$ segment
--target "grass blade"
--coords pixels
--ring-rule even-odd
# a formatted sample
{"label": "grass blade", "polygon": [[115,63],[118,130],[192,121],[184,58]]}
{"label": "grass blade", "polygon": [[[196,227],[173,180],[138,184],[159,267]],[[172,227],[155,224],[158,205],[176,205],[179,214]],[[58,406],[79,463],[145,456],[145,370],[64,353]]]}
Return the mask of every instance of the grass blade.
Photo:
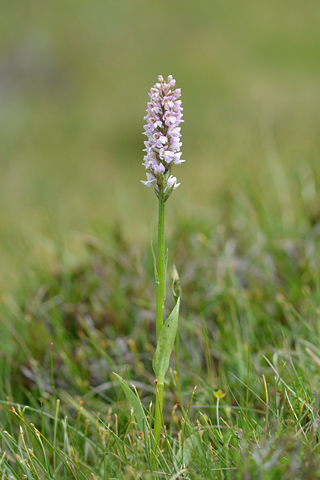
{"label": "grass blade", "polygon": [[140,400],[137,394],[132,391],[132,390],[120,376],[113,372],[113,374],[119,382],[127,398],[134,413],[140,430],[145,436],[147,439],[149,425],[142,405]]}

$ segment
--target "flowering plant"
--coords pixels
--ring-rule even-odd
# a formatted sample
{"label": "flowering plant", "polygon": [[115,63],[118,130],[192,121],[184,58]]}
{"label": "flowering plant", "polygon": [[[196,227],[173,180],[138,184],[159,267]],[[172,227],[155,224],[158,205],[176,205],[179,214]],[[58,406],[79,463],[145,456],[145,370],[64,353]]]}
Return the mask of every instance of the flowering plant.
{"label": "flowering plant", "polygon": [[181,89],[172,90],[175,86],[175,81],[170,74],[165,82],[160,74],[158,81],[151,89],[149,95],[151,99],[148,103],[147,114],[144,118],[147,122],[144,128],[147,139],[144,143],[146,152],[143,163],[147,171],[147,180],[141,182],[149,187],[153,187],[159,200],[158,235],[157,259],[155,259],[156,301],[156,333],[157,343],[156,350],[153,360],[153,367],[156,377],[156,402],[153,435],[136,390],[134,394],[122,378],[115,374],[123,389],[131,405],[144,438],[148,438],[151,432],[151,449],[154,454],[159,453],[159,444],[162,421],[164,379],[169,366],[169,362],[178,330],[178,321],[181,291],[177,271],[174,272],[173,285],[176,304],[164,324],[165,281],[168,256],[168,251],[165,255],[165,238],[164,234],[165,218],[165,203],[171,194],[180,184],[171,173],[172,165],[178,165],[185,161],[181,159],[181,130],[179,126],[182,121],[182,115],[181,100],[178,100],[181,95]]}
{"label": "flowering plant", "polygon": [[158,235],[158,253],[155,272],[157,289],[156,316],[157,349],[153,361],[153,368],[156,375],[156,385],[157,389],[154,431],[155,443],[159,442],[161,426],[163,401],[164,377],[169,365],[169,361],[177,331],[180,299],[178,296],[175,308],[163,326],[163,315],[165,296],[165,284],[166,268],[168,259],[165,255],[164,225],[165,211],[165,203],[173,191],[180,185],[171,173],[172,164],[178,165],[182,163],[180,148],[182,144],[180,140],[181,136],[181,130],[179,126],[182,121],[182,113],[181,100],[178,100],[181,95],[181,89],[172,90],[175,86],[175,81],[170,74],[165,82],[160,74],[157,82],[151,89],[149,94],[150,98],[147,109],[147,114],[144,118],[147,122],[144,133],[148,139],[144,142],[146,154],[143,163],[147,171],[147,181],[142,181],[146,186],[155,188],[155,192],[159,200]]}

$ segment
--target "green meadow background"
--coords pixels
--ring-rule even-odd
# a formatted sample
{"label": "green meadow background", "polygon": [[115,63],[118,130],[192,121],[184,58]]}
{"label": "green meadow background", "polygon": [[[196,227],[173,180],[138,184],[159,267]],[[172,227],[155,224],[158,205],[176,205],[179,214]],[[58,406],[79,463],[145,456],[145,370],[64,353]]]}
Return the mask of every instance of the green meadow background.
{"label": "green meadow background", "polygon": [[[320,0],[192,0],[0,0],[0,478],[149,480],[187,478],[194,480],[283,480],[320,478],[319,406],[320,324]],[[112,371],[135,385],[151,424],[156,391],[151,360],[155,351],[155,291],[151,240],[156,249],[157,201],[153,191],[143,186],[143,126],[149,91],[159,75],[173,75],[181,89],[185,121],[182,125],[184,163],[173,171],[181,185],[169,199],[166,209],[166,244],[169,249],[165,317],[174,306],[169,277],[174,262],[181,277],[182,297],[175,354],[166,378],[163,419],[166,429],[158,452],[150,453],[149,437],[141,431],[136,397],[126,398]]]}
{"label": "green meadow background", "polygon": [[156,227],[156,196],[139,182],[145,175],[142,165],[143,119],[150,87],[156,82],[158,74],[172,74],[181,88],[184,111],[183,138],[183,157],[187,162],[174,170],[181,184],[168,203],[168,235],[179,218],[191,221],[202,218],[211,225],[225,224],[230,219],[250,218],[248,198],[259,204],[272,224],[295,229],[298,203],[302,214],[316,223],[319,211],[316,189],[319,178],[320,112],[320,9],[318,0],[218,1],[75,0],[33,1],[3,0],[1,4],[0,27],[0,203],[1,207],[0,228],[1,287],[6,291],[27,281],[35,268],[46,269],[57,256],[64,262],[77,262],[83,253],[83,238],[89,235],[107,241],[110,231],[119,230],[129,243],[144,242],[147,247]]}

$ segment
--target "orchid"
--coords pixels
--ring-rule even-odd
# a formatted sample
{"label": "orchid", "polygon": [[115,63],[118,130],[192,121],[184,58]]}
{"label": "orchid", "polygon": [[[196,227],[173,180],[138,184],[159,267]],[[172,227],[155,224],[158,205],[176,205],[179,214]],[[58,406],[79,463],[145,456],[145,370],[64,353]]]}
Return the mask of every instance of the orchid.
{"label": "orchid", "polygon": [[[173,89],[176,82],[170,74],[165,82],[160,74],[157,83],[150,89],[147,114],[144,118],[147,122],[144,128],[144,133],[147,137],[144,150],[145,154],[143,164],[146,170],[147,179],[141,182],[148,187],[153,187],[159,200],[158,221],[158,238],[157,259],[153,251],[155,270],[156,296],[156,337],[157,343],[153,361],[153,369],[155,374],[156,396],[153,431],[151,437],[151,448],[154,454],[153,464],[160,451],[159,446],[162,423],[163,397],[165,376],[169,367],[169,362],[177,334],[181,291],[179,280],[176,270],[173,279],[173,290],[175,298],[175,305],[168,318],[164,322],[164,313],[166,273],[169,252],[165,252],[165,204],[171,194],[180,184],[171,172],[173,165],[178,165],[184,162],[181,158],[181,131],[182,113],[181,100],[177,100],[181,95],[181,89]],[[139,399],[119,376],[115,374],[123,389],[135,413],[142,435],[148,437],[148,431],[151,425],[146,418]],[[176,359],[179,346],[176,342]]]}
{"label": "orchid", "polygon": [[151,99],[148,103],[147,114],[144,118],[147,122],[143,130],[148,139],[144,142],[146,154],[143,161],[146,171],[147,180],[141,182],[146,186],[154,188],[159,201],[158,234],[158,246],[155,273],[157,294],[156,299],[156,328],[157,346],[153,361],[153,366],[156,377],[156,404],[154,426],[154,433],[155,447],[159,442],[162,418],[164,380],[169,364],[169,360],[177,332],[180,300],[179,296],[176,297],[176,305],[164,324],[165,283],[167,260],[165,253],[165,238],[164,234],[165,220],[165,203],[171,194],[180,184],[171,172],[173,165],[178,165],[185,161],[181,159],[181,131],[182,113],[181,100],[177,100],[181,95],[181,89],[174,89],[176,82],[170,74],[165,82],[161,74],[156,84],[151,88],[149,95]]}

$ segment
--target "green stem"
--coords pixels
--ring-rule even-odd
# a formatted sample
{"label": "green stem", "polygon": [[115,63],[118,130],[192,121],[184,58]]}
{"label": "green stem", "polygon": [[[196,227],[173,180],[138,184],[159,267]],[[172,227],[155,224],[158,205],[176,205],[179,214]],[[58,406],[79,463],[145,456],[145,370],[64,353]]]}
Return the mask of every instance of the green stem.
{"label": "green stem", "polygon": [[156,391],[156,407],[155,412],[154,433],[154,437],[156,445],[157,446],[159,445],[162,420],[163,400],[163,394],[164,384],[157,384]]}
{"label": "green stem", "polygon": [[158,280],[157,287],[156,310],[156,335],[158,340],[163,324],[163,315],[165,295],[165,240],[164,236],[165,216],[165,203],[162,197],[162,192],[160,192],[159,199],[159,207],[158,230],[158,245],[157,268]]}
{"label": "green stem", "polygon": [[[157,272],[158,280],[157,287],[156,310],[156,336],[158,341],[163,324],[163,316],[165,296],[165,239],[164,235],[165,219],[165,202],[163,199],[163,192],[160,191],[159,198],[159,207],[158,230],[158,244],[157,267]],[[154,429],[154,437],[157,446],[159,444],[162,419],[163,399],[163,392],[164,384],[158,384],[157,386],[156,403]]]}

